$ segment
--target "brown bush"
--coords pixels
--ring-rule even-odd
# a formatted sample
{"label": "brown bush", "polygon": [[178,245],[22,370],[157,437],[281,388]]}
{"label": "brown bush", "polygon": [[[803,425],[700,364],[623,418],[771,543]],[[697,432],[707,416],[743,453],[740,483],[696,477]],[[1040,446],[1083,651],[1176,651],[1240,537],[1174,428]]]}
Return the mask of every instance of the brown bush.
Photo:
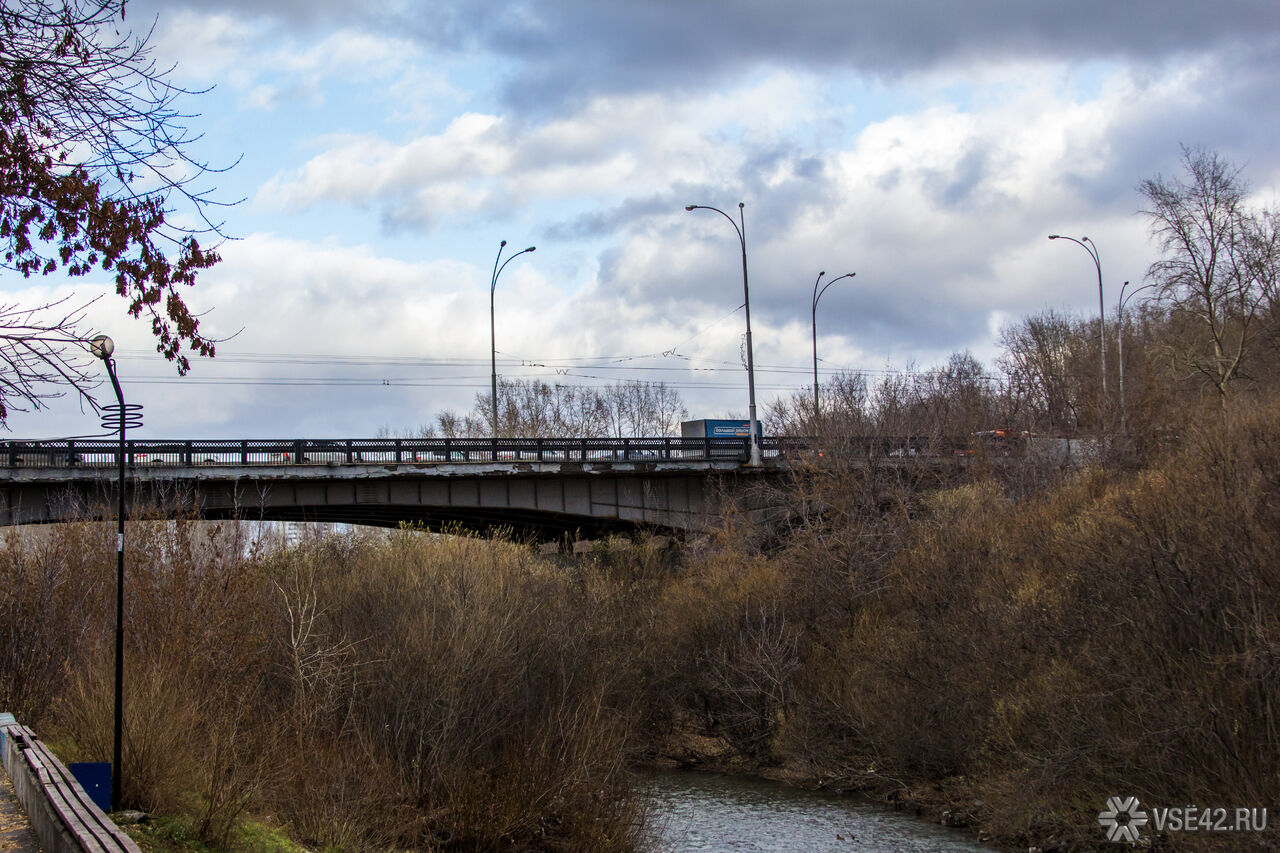
{"label": "brown bush", "polygon": [[[202,837],[221,843],[245,808],[274,811],[304,840],[339,849],[428,848],[449,840],[452,849],[543,848],[589,851],[631,848],[640,828],[625,763],[634,689],[619,682],[638,672],[608,615],[621,599],[591,570],[576,575],[535,559],[520,545],[411,532],[330,537],[292,551],[260,553],[244,541],[244,527],[180,521],[130,522],[127,541],[124,802],[150,810],[191,815]],[[114,538],[108,524],[85,524],[11,533],[0,563],[4,606],[15,615],[0,654],[19,663],[6,678],[0,700],[47,730],[68,760],[110,756],[114,657]]]}
{"label": "brown bush", "polygon": [[0,705],[35,727],[44,726],[56,698],[65,690],[68,673],[79,667],[103,636],[99,619],[114,619],[104,605],[115,584],[108,585],[107,563],[115,557],[93,524],[72,524],[51,528],[11,528],[4,531],[0,557]]}
{"label": "brown bush", "polygon": [[[344,802],[365,811],[366,843],[424,846],[447,838],[462,849],[486,849],[509,844],[536,846],[557,837],[567,850],[626,849],[638,827],[623,759],[629,719],[608,704],[619,647],[581,588],[516,544],[405,532],[380,540],[332,539],[280,557],[276,573],[296,577],[302,564],[314,592],[291,596],[294,625],[310,617],[296,602],[313,600],[311,646],[296,641],[276,648],[285,652],[276,668],[292,673],[286,701],[309,738],[322,737],[338,746],[322,752],[350,766],[339,777],[365,772],[368,783],[353,797],[328,791],[328,802]],[[337,809],[335,825],[316,834],[317,841],[333,838],[353,817]],[[298,797],[280,803],[290,817]]]}
{"label": "brown bush", "polygon": [[[793,706],[780,742],[796,758],[849,785],[902,786],[960,778],[969,795],[981,800],[990,826],[1026,843],[1052,836],[1089,840],[1099,805],[1120,789],[1151,803],[1269,803],[1279,796],[1280,742],[1276,736],[1280,537],[1280,406],[1204,420],[1185,437],[1181,451],[1134,475],[1084,471],[1034,499],[1012,502],[993,480],[938,492],[919,502],[879,587],[868,589],[856,566],[812,584],[817,539],[789,554],[774,570],[806,577],[808,584],[791,587],[782,608],[802,630],[803,665],[790,686]],[[848,535],[842,548],[846,560],[857,552]]]}

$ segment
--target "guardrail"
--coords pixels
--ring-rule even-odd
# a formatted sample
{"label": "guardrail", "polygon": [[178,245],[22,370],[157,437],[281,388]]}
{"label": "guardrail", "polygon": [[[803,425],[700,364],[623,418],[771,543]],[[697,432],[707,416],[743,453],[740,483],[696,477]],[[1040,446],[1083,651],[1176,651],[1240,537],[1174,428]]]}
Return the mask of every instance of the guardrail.
{"label": "guardrail", "polygon": [[[209,466],[440,463],[477,463],[497,461],[552,462],[632,461],[746,459],[750,449],[748,438],[656,438],[465,438],[294,440],[136,440],[125,443],[126,464],[132,467],[156,465],[174,467]],[[89,467],[118,465],[119,442],[98,439],[44,442],[0,441],[0,464],[12,467]],[[805,439],[767,437],[760,441],[765,457],[774,457],[806,445]]]}
{"label": "guardrail", "polygon": [[120,830],[92,800],[71,773],[30,729],[18,723],[0,725],[0,758],[45,853],[142,853],[137,844]]}
{"label": "guardrail", "polygon": [[[634,438],[496,438],[188,440],[136,440],[125,442],[126,465],[178,467],[215,466],[290,466],[356,464],[424,464],[506,462],[599,462],[729,460],[747,461],[750,454],[749,438],[638,437]],[[978,455],[1007,456],[1015,452],[1012,445],[995,446],[982,439],[894,437],[847,437],[827,439],[787,436],[766,436],[760,440],[763,458],[840,456],[899,460]],[[0,441],[0,468],[53,468],[110,467],[119,465],[119,442],[108,439],[54,441]]]}

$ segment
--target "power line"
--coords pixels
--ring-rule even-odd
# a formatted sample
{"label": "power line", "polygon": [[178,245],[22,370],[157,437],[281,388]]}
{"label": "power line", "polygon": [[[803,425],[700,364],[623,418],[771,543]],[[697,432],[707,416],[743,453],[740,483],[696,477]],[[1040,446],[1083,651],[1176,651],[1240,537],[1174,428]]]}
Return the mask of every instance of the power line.
{"label": "power line", "polygon": [[[556,377],[573,375],[605,381],[616,381],[619,377],[575,373],[584,370],[607,372],[660,373],[685,375],[739,373],[745,371],[740,363],[726,360],[704,360],[676,354],[670,350],[658,355],[518,358],[508,357],[498,360],[507,371],[541,368],[556,371],[552,373],[521,374],[527,378]],[[215,369],[224,364],[288,365],[304,367],[408,368],[451,370],[489,366],[487,360],[477,358],[392,356],[365,354],[340,355],[240,352],[220,356],[201,365]],[[139,384],[340,386],[345,385],[395,385],[411,387],[466,387],[487,377],[478,374],[443,377],[396,377],[216,376],[189,374],[185,377],[133,375],[128,380]],[[924,376],[935,374],[938,370],[904,370],[889,368],[843,368],[823,365],[822,372],[830,376],[842,372],[880,376]],[[780,375],[809,376],[811,365],[757,364],[757,372]],[[679,358],[683,365],[637,364],[632,362],[651,358]],[[154,359],[154,352],[147,350],[117,350],[121,357]],[[707,382],[685,383],[681,387],[713,388],[718,386]],[[982,376],[984,380],[999,379],[995,376]]]}
{"label": "power line", "polygon": [[[453,368],[488,366],[488,361],[483,359],[406,357],[361,355],[345,356],[322,356],[258,353],[239,353],[217,357],[200,365],[216,368],[223,364],[268,364],[310,366]],[[740,372],[744,370],[739,363],[726,360],[695,360],[687,356],[674,356],[690,363],[684,366],[648,365],[618,363],[657,357],[647,356],[563,357],[501,358],[498,363],[507,368],[554,367],[626,371],[697,372]],[[806,365],[766,365],[757,365],[757,370],[807,375],[812,369]],[[138,351],[125,351],[124,358],[139,358]],[[864,370],[857,372],[887,372]]]}

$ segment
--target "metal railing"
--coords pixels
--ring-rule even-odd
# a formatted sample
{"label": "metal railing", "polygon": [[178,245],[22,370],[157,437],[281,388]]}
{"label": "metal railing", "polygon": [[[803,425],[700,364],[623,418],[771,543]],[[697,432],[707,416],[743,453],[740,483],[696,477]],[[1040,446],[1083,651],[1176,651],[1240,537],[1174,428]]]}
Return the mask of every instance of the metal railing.
{"label": "metal railing", "polygon": [[[594,463],[682,461],[746,461],[751,457],[748,437],[659,437],[607,438],[478,438],[183,440],[134,440],[126,442],[126,465],[130,467],[269,466],[372,465],[510,462],[549,462]],[[820,439],[790,436],[762,436],[760,443],[764,460],[821,460],[824,456],[901,461],[950,457],[1018,455],[1025,449],[1021,443],[995,444],[981,434],[968,438],[867,437],[859,436]],[[119,442],[111,438],[51,441],[0,441],[0,468],[92,468],[118,465]]]}
{"label": "metal railing", "polygon": [[[517,462],[613,462],[687,460],[746,460],[750,454],[749,438],[658,438],[480,438],[228,440],[135,440],[126,442],[126,464],[131,467],[249,466]],[[45,468],[104,467],[118,464],[119,443],[113,440],[94,439],[40,442],[0,441],[0,466]],[[808,440],[767,436],[760,441],[765,458],[771,458],[808,447]]]}

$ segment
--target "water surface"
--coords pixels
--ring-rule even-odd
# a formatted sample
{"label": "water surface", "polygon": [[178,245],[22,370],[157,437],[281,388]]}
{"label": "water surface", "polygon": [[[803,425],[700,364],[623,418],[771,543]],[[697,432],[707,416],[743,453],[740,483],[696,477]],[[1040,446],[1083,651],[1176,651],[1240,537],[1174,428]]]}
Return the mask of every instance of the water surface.
{"label": "water surface", "polygon": [[800,790],[771,782],[688,771],[666,771],[647,776],[654,839],[651,848],[656,853],[762,853],[766,851],[818,853],[884,853],[951,853],[957,851],[988,853],[995,849],[969,838],[963,831],[942,827],[906,813],[832,794]]}

